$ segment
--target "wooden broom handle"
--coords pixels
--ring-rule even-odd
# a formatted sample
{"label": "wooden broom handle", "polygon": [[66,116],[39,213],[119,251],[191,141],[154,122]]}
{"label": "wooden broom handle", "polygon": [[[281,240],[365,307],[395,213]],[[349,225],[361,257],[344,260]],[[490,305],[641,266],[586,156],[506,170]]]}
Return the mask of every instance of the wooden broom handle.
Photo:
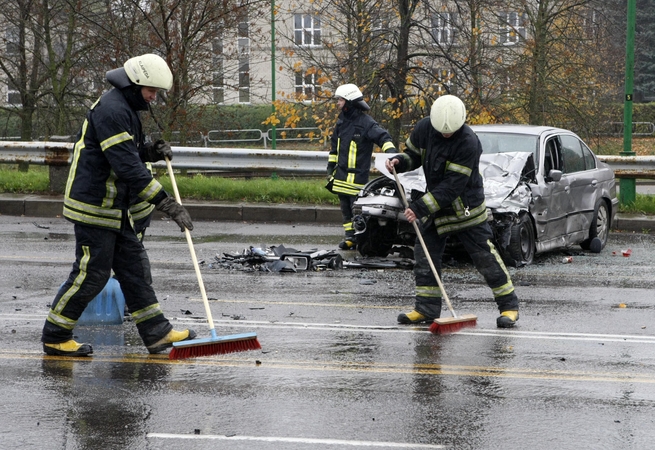
{"label": "wooden broom handle", "polygon": [[[413,220],[412,224],[422,247],[434,276],[440,288],[442,295],[446,302],[448,308],[454,318],[458,318],[447,295],[444,287],[425,243],[416,220]],[[409,207],[404,188],[401,184],[394,165],[392,165],[392,171],[405,208],[406,209]]]}
{"label": "wooden broom handle", "polygon": [[[191,256],[198,281],[201,294],[205,309],[210,330],[214,330],[214,324],[213,319],[201,274],[198,262],[189,230],[185,227],[184,229]],[[169,177],[171,181],[176,201],[181,205],[181,201],[170,160],[168,157],[165,157]]]}

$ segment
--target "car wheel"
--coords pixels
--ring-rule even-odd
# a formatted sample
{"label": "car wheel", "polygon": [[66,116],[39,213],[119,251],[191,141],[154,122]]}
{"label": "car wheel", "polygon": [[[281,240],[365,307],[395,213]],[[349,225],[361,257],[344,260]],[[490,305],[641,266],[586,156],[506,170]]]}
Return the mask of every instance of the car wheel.
{"label": "car wheel", "polygon": [[535,253],[535,234],[529,214],[523,213],[520,214],[518,223],[512,225],[510,232],[510,241],[507,249],[508,255],[514,262],[516,267],[532,264]]}
{"label": "car wheel", "polygon": [[369,257],[386,257],[389,253],[393,246],[393,240],[396,233],[395,226],[380,226],[377,220],[368,219],[367,229],[364,233],[357,235],[357,249],[362,256]]}
{"label": "car wheel", "polygon": [[598,238],[601,244],[600,249],[602,250],[605,246],[608,240],[610,228],[610,215],[609,208],[605,200],[602,199],[597,202],[590,227],[588,240],[587,239],[580,244],[581,248],[585,250],[589,250],[591,246],[591,242],[594,238]]}

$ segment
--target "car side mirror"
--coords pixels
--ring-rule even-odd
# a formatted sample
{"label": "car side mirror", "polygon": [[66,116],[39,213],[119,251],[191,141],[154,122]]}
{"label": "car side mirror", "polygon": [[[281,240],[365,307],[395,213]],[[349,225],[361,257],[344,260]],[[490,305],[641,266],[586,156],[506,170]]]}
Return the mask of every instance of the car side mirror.
{"label": "car side mirror", "polygon": [[551,181],[558,182],[561,180],[562,176],[562,171],[553,169],[549,171],[546,181],[550,182]]}

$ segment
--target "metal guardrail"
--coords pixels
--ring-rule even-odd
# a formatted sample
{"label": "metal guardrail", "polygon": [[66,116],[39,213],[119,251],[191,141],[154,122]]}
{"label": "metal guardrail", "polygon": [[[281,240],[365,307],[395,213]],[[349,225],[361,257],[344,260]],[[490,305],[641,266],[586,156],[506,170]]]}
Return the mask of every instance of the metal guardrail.
{"label": "metal guardrail", "polygon": [[[240,172],[271,172],[292,174],[321,175],[325,174],[328,155],[328,151],[270,150],[232,148],[188,147],[173,146],[175,168],[182,170],[229,171]],[[28,164],[58,166],[69,166],[72,155],[73,144],[64,142],[48,142],[0,141],[0,163]],[[628,156],[598,155],[598,159],[610,165],[618,177],[645,178],[655,177],[655,156]],[[374,157],[389,157],[383,153],[374,153]],[[155,167],[165,168],[165,163],[154,163]]]}
{"label": "metal guardrail", "polygon": [[[655,124],[651,122],[632,122],[632,136],[652,136],[655,132]],[[608,131],[607,135],[614,136],[622,136],[624,131],[624,122],[607,122],[608,127]]]}

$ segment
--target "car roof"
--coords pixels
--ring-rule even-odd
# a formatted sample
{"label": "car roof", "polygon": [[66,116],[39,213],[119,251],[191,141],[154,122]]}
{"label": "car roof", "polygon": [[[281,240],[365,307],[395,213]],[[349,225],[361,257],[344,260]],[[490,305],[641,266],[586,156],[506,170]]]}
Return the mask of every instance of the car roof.
{"label": "car roof", "polygon": [[521,134],[539,136],[545,133],[559,133],[576,134],[569,130],[548,126],[542,126],[518,124],[489,124],[485,125],[471,125],[470,127],[476,132],[497,132]]}

